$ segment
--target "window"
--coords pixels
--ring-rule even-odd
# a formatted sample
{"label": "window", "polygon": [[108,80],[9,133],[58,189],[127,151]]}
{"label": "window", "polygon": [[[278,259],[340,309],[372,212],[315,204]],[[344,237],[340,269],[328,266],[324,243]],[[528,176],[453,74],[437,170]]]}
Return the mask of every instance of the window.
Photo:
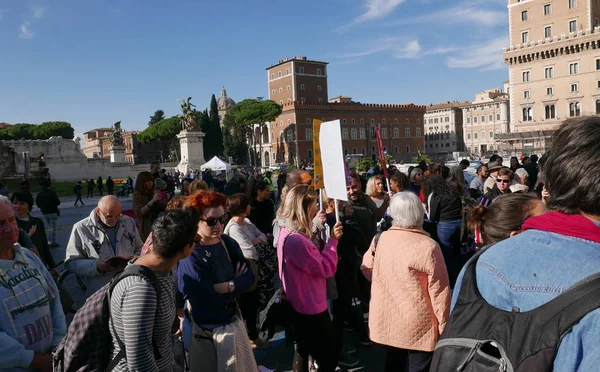
{"label": "window", "polygon": [[371,126],[370,129],[370,135],[371,139],[375,139],[376,137],[375,127],[373,126]]}
{"label": "window", "polygon": [[469,118],[467,118],[467,124],[470,124],[471,123],[471,119]]}
{"label": "window", "polygon": [[394,124],[398,124],[398,119],[394,119]]}
{"label": "window", "polygon": [[282,77],[282,73],[280,70],[278,73],[278,77]]}
{"label": "window", "polygon": [[544,15],[550,15],[551,13],[551,4],[545,4],[543,10],[544,8]]}
{"label": "window", "polygon": [[577,1],[575,0],[569,0],[569,9],[573,9],[576,8],[577,5]]}
{"label": "window", "polygon": [[410,135],[410,128],[405,128],[405,137],[410,137],[411,133]]}
{"label": "window", "polygon": [[531,91],[527,90],[523,92],[523,95],[525,99],[529,99],[530,97],[530,92]]}
{"label": "window", "polygon": [[[366,138],[365,128],[360,128],[360,138],[362,139]],[[364,154],[364,150],[363,148],[363,152]]]}
{"label": "window", "polygon": [[288,119],[287,122],[288,125],[291,125],[291,119]]}
{"label": "window", "polygon": [[320,75],[318,76],[322,75],[322,73],[321,69],[317,69],[317,75]]}
{"label": "window", "polygon": [[398,146],[395,146],[394,151],[395,154],[398,154],[399,153],[399,149]]}
{"label": "window", "polygon": [[578,84],[571,84],[571,88],[570,88],[571,90],[569,91],[573,92],[577,92],[578,90]]}
{"label": "window", "polygon": [[478,118],[479,117],[475,116],[473,118],[473,123],[477,124],[476,123],[478,122]]}
{"label": "window", "polygon": [[276,92],[273,88],[272,93],[273,96],[274,94],[275,96]]}
{"label": "window", "polygon": [[288,98],[287,101],[287,103],[291,103],[291,98]]}
{"label": "window", "polygon": [[372,118],[371,117],[370,122],[371,124],[375,124],[375,120]]}
{"label": "window", "polygon": [[393,131],[393,136],[394,138],[398,138],[399,136],[399,128],[394,128]]}
{"label": "window", "polygon": [[357,137],[357,130],[356,128],[352,128],[351,131],[351,137],[352,139],[356,139]]}
{"label": "window", "polygon": [[569,115],[572,117],[576,116],[580,116],[581,114],[580,102],[573,102],[569,104]]}
{"label": "window", "polygon": [[494,134],[493,131],[490,131],[489,134],[489,138],[492,139],[494,138]]}
{"label": "window", "polygon": [[491,122],[493,121],[493,115],[490,114],[488,117],[488,121]]}
{"label": "window", "polygon": [[420,123],[420,119],[416,119],[416,123],[419,124]]}
{"label": "window", "polygon": [[[405,120],[405,123],[409,124],[407,123],[409,123],[409,119],[407,117]],[[436,120],[436,122],[437,122],[437,121]]]}
{"label": "window", "polygon": [[323,100],[321,99],[323,98],[318,98],[318,103],[321,104]]}
{"label": "window", "polygon": [[524,21],[528,20],[528,11],[526,10],[521,12],[521,17],[522,21]]}
{"label": "window", "polygon": [[353,154],[357,154],[357,149],[355,148],[353,148]]}
{"label": "window", "polygon": [[308,159],[312,159],[312,150],[310,149],[307,150],[307,155]]}
{"label": "window", "polygon": [[285,125],[283,124],[283,120],[280,120],[280,126],[281,126]]}
{"label": "window", "polygon": [[364,124],[364,120],[362,117],[360,120],[360,124]]}
{"label": "window", "polygon": [[485,117],[483,114],[481,117],[481,123],[484,123],[485,121]]}
{"label": "window", "polygon": [[471,139],[471,134],[469,133],[467,133],[467,139]]}
{"label": "window", "polygon": [[287,89],[288,92],[291,91],[291,88],[288,84]]}
{"label": "window", "polygon": [[305,85],[304,84],[300,84],[300,90],[304,91],[305,89]]}
{"label": "window", "polygon": [[322,90],[322,86],[320,85],[318,85],[317,89],[320,93]]}
{"label": "window", "polygon": [[473,133],[473,138],[476,139],[478,139],[478,133],[476,132]]}
{"label": "window", "polygon": [[305,97],[301,97],[301,103],[305,103],[306,100]]}
{"label": "window", "polygon": [[387,134],[387,128],[382,128],[381,131],[381,136],[382,138],[386,138],[388,137]]}
{"label": "window", "polygon": [[595,60],[596,70],[600,70],[600,59],[597,59]]}
{"label": "window", "polygon": [[282,100],[280,100],[280,105],[283,105],[284,101]]}
{"label": "window", "polygon": [[529,32],[527,31],[523,32],[522,33],[522,43],[524,44],[529,42]]}
{"label": "window", "polygon": [[281,86],[279,89],[279,93],[282,93],[283,92],[283,88]]}
{"label": "window", "polygon": [[361,154],[363,154],[363,156],[366,152],[364,147],[362,147],[361,150]]}
{"label": "window", "polygon": [[311,140],[313,139],[312,134],[312,130],[311,128],[307,128],[305,131],[305,135],[307,140]]}
{"label": "window", "polygon": [[445,121],[444,119],[445,122],[449,122],[449,117],[445,117]]}
{"label": "window", "polygon": [[528,107],[530,108],[523,108],[522,111],[522,121],[533,121],[532,108]]}
{"label": "window", "polygon": [[343,128],[342,131],[342,139],[348,139],[348,130],[347,128]]}
{"label": "window", "polygon": [[545,78],[548,79],[553,78],[553,67],[546,67],[545,70]]}
{"label": "window", "polygon": [[485,134],[484,130],[481,130],[481,135],[480,133],[481,139],[485,139]]}
{"label": "window", "polygon": [[386,124],[386,119],[382,119],[381,122],[382,124]]}
{"label": "window", "polygon": [[406,147],[406,153],[410,153],[410,147],[408,144]]}
{"label": "window", "polygon": [[311,119],[310,118],[306,118],[306,124],[310,124],[309,125],[311,124]]}
{"label": "window", "polygon": [[547,90],[547,95],[549,96],[553,95],[553,89],[552,87],[548,87]]}
{"label": "window", "polygon": [[271,80],[275,79],[274,78],[274,74],[271,74]]}
{"label": "window", "polygon": [[578,74],[579,72],[579,64],[578,62],[574,62],[569,64],[569,71],[570,75]]}
{"label": "window", "polygon": [[342,119],[342,123],[345,124],[347,123],[347,121],[344,117],[344,119]]}
{"label": "window", "polygon": [[553,105],[548,105],[546,106],[545,107],[545,119],[554,119],[555,117],[555,106]]}
{"label": "window", "polygon": [[571,20],[573,21],[569,21],[569,32],[576,32],[577,30],[577,21],[575,20]]}
{"label": "window", "polygon": [[300,67],[299,69],[299,73],[302,74],[304,74],[304,67]]}
{"label": "window", "polygon": [[290,73],[290,71],[288,67],[286,70],[286,75],[289,75]]}
{"label": "window", "polygon": [[531,72],[529,71],[525,71],[523,72],[522,73],[522,82],[529,82],[530,80]]}
{"label": "window", "polygon": [[344,148],[344,156],[348,155],[348,151],[347,148]]}
{"label": "window", "polygon": [[421,128],[416,128],[416,135],[417,137],[421,136]]}
{"label": "window", "polygon": [[355,124],[356,122],[355,118],[352,118],[351,120],[351,124]]}
{"label": "window", "polygon": [[596,104],[595,102],[596,108],[596,114],[600,114],[600,100],[596,100]]}
{"label": "window", "polygon": [[545,38],[551,38],[552,36],[552,26],[546,26],[544,29],[544,34]]}
{"label": "window", "polygon": [[496,114],[496,120],[499,121],[500,119],[500,114]]}

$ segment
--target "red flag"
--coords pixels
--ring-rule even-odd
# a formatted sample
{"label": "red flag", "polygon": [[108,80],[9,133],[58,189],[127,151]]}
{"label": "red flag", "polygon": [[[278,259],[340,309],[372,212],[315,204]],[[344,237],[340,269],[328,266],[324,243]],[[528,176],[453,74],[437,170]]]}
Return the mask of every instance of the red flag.
{"label": "red flag", "polygon": [[382,144],[379,125],[375,127],[376,131],[377,144],[378,148],[380,161],[383,169],[384,176],[387,180],[388,176],[388,172],[385,159],[385,156]]}

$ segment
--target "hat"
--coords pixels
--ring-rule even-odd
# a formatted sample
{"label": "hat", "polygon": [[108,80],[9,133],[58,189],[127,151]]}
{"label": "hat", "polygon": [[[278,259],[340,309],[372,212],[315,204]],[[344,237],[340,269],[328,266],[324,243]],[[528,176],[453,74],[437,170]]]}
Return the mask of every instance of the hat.
{"label": "hat", "polygon": [[159,189],[160,190],[166,190],[167,188],[167,183],[163,180],[159,178],[158,177],[155,181],[155,188]]}
{"label": "hat", "polygon": [[488,163],[488,171],[491,172],[496,171],[502,168],[505,168],[500,161],[496,161]]}

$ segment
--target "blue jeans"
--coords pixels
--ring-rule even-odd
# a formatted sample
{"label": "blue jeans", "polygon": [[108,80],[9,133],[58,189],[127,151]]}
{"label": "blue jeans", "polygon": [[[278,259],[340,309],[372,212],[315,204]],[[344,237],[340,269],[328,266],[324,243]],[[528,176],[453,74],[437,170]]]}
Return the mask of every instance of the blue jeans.
{"label": "blue jeans", "polygon": [[49,243],[55,243],[56,241],[56,232],[58,225],[58,214],[56,213],[52,213],[48,214],[44,214],[44,217],[47,223],[46,231],[47,233],[47,239]]}
{"label": "blue jeans", "polygon": [[447,269],[451,288],[453,288],[460,269],[459,265],[461,228],[462,220],[447,221],[441,221],[437,223],[438,242],[443,254]]}

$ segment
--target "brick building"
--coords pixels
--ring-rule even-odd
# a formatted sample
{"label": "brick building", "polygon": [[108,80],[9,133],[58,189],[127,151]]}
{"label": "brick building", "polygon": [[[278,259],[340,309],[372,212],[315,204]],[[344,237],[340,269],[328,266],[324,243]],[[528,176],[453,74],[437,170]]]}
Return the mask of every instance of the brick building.
{"label": "brick building", "polygon": [[[125,151],[125,157],[127,162],[133,164],[146,164],[156,160],[162,162],[169,156],[170,143],[161,141],[148,144],[141,143],[136,137],[137,131],[123,132],[123,136]],[[109,138],[112,128],[98,128],[84,133],[84,139],[85,141],[83,149],[84,155],[89,158],[99,158],[110,159],[110,142]]]}
{"label": "brick building", "polygon": [[299,164],[313,161],[312,124],[313,118],[327,121],[340,119],[342,131],[342,145],[345,154],[360,154],[376,159],[378,153],[375,135],[375,127],[380,126],[384,150],[398,161],[408,161],[424,148],[424,133],[423,120],[426,107],[412,104],[365,104],[352,101],[351,97],[343,96],[328,99],[327,62],[309,60],[305,57],[285,58],[267,69],[269,98],[283,106],[282,114],[275,120],[264,127],[260,153],[262,166],[267,166],[273,163],[285,162]]}

